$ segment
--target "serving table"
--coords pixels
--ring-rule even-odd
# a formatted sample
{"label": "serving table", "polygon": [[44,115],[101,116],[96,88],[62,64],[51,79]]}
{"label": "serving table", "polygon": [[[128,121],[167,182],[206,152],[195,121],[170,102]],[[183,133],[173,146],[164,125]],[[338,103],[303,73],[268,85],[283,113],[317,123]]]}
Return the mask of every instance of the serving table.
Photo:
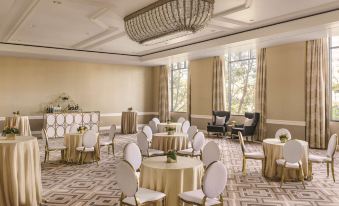
{"label": "serving table", "polygon": [[37,138],[30,136],[18,136],[13,140],[9,140],[4,137],[0,137],[0,163],[1,167],[0,172],[0,206],[6,206],[39,205],[42,200],[42,189],[41,172],[39,148]]}
{"label": "serving table", "polygon": [[166,205],[177,205],[178,198],[178,194],[187,191],[195,190],[201,188],[201,181],[204,173],[203,164],[200,160],[192,158],[184,157],[177,156],[177,163],[166,163],[167,157],[165,156],[159,156],[157,157],[153,157],[143,160],[141,167],[140,182],[140,187],[146,188],[165,193],[166,195]]}
{"label": "serving table", "polygon": [[[268,138],[270,139],[267,139],[263,140],[263,147],[264,153],[266,157],[265,177],[272,178],[276,178],[276,177],[280,178],[282,173],[282,167],[277,167],[276,160],[279,159],[283,159],[283,147],[285,143],[281,143],[280,139]],[[300,140],[297,140],[302,144],[304,148],[304,152],[301,160],[305,179],[309,177],[308,170],[308,143],[304,141]],[[295,180],[298,178],[298,174],[297,170],[289,169],[287,167],[285,174],[285,179],[288,180]]]}
{"label": "serving table", "polygon": [[122,134],[132,134],[137,133],[137,112],[135,111],[124,111],[123,113],[122,111],[121,124],[121,130]]}
{"label": "serving table", "polygon": [[161,123],[157,124],[158,130],[159,133],[166,132],[166,127],[168,127],[175,128],[175,132],[178,133],[183,132],[181,131],[182,129],[182,123],[172,122],[174,123],[168,123],[164,122],[166,123]]}
{"label": "serving table", "polygon": [[[64,135],[64,144],[67,148],[66,155],[66,161],[71,162],[78,162],[80,157],[80,152],[76,150],[77,147],[81,147],[82,145],[83,134],[79,133],[69,133]],[[96,133],[97,144],[96,145],[96,153],[95,153],[97,160],[100,160],[100,149],[99,138],[99,133]],[[87,155],[86,159],[84,159],[84,162],[89,162],[93,161],[93,157],[91,155]]]}
{"label": "serving table", "polygon": [[152,142],[151,144],[151,148],[164,151],[165,152],[167,152],[171,150],[183,150],[188,148],[188,134],[180,133],[169,134],[166,132],[164,133],[157,133],[153,134]]}
{"label": "serving table", "polygon": [[6,117],[4,123],[4,128],[8,127],[17,128],[19,131],[19,135],[22,136],[30,136],[32,135],[31,132],[29,120],[28,116],[22,116],[14,115],[16,116]]}

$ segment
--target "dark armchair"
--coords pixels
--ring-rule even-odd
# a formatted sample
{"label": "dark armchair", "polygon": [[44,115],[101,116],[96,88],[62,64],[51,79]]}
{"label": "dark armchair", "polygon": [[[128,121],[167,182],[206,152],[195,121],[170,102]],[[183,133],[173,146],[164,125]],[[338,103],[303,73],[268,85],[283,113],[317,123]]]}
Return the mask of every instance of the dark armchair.
{"label": "dark armchair", "polygon": [[252,113],[246,112],[244,116],[249,119],[253,119],[253,121],[251,125],[249,126],[239,125],[235,125],[235,127],[233,127],[231,133],[233,139],[233,136],[238,136],[238,132],[240,131],[241,132],[244,137],[245,135],[247,142],[250,135],[252,142],[253,140],[253,138],[257,124],[258,124],[260,116],[260,113]]}
{"label": "dark armchair", "polygon": [[[222,133],[224,137],[227,130],[227,123],[230,118],[230,112],[226,111],[214,111],[212,112],[213,116],[213,122],[208,124],[207,128],[208,136],[210,132],[216,133],[218,134]],[[221,117],[226,117],[223,125],[216,125],[216,116]]]}

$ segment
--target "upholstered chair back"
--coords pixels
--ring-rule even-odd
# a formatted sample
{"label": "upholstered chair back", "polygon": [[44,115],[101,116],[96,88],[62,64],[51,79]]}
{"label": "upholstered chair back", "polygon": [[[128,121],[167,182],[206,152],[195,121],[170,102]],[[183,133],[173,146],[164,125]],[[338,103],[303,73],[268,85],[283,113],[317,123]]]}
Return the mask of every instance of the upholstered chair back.
{"label": "upholstered chair back", "polygon": [[85,132],[83,136],[83,146],[87,148],[90,148],[95,146],[97,142],[96,133],[96,132],[92,130],[89,130]]}
{"label": "upholstered chair back", "polygon": [[291,163],[296,163],[300,161],[302,157],[304,150],[302,144],[297,140],[290,140],[286,142],[283,148],[283,156],[286,162]]}
{"label": "upholstered chair back", "polygon": [[193,140],[192,147],[194,151],[201,151],[202,147],[204,146],[205,138],[203,133],[201,132],[197,132],[194,137]]}
{"label": "upholstered chair back", "polygon": [[109,140],[113,140],[115,136],[116,132],[116,125],[114,124],[112,124],[109,131]]}
{"label": "upholstered chair back", "polygon": [[147,125],[144,126],[142,131],[144,132],[147,137],[147,140],[150,141],[152,140],[152,137],[153,133],[151,127]]}
{"label": "upholstered chair back", "polygon": [[142,156],[139,148],[137,144],[133,143],[129,143],[124,147],[123,154],[123,159],[130,163],[136,172],[139,169],[142,162]]}
{"label": "upholstered chair back", "polygon": [[138,186],[139,188],[138,182],[138,178],[133,168],[128,162],[123,160],[119,164],[116,171],[117,171],[117,180],[118,186],[124,195],[128,197],[134,197],[136,192],[138,191]]}
{"label": "upholstered chair back", "polygon": [[213,162],[221,160],[220,159],[220,149],[218,145],[218,144],[213,141],[209,141],[204,147],[202,153],[202,161],[204,166],[207,167]]}
{"label": "upholstered chair back", "polygon": [[205,174],[203,178],[203,182],[202,189],[204,194],[209,198],[216,198],[222,194],[224,190],[227,183],[227,171],[224,165],[224,164],[219,161],[216,161],[212,163],[207,167]]}
{"label": "upholstered chair back", "polygon": [[183,122],[182,125],[182,132],[186,134],[187,134],[188,130],[190,126],[190,122],[187,120]]}
{"label": "upholstered chair back", "polygon": [[198,131],[197,126],[190,126],[187,132],[188,136],[188,141],[191,142],[192,142],[194,136]]}
{"label": "upholstered chair back", "polygon": [[328,143],[327,153],[326,154],[327,156],[332,158],[334,155],[336,150],[337,142],[337,136],[338,135],[334,134],[330,137],[330,139]]}
{"label": "upholstered chair back", "polygon": [[149,145],[149,141],[148,143],[147,137],[144,132],[139,132],[137,135],[137,143],[141,151],[142,155],[147,155],[148,153]]}
{"label": "upholstered chair back", "polygon": [[157,125],[156,121],[152,120],[149,122],[150,129],[151,128],[152,129],[152,133],[157,133],[158,131]]}
{"label": "upholstered chair back", "polygon": [[185,118],[183,117],[179,117],[177,121],[177,123],[183,123],[185,120]]}

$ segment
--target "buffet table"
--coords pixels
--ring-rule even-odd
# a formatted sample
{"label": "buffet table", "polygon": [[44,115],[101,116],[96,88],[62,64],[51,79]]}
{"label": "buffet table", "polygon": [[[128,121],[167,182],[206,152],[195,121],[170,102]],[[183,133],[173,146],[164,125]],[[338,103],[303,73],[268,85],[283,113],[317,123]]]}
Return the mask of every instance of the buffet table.
{"label": "buffet table", "polygon": [[178,194],[187,191],[195,190],[201,188],[201,181],[204,173],[203,164],[200,160],[186,157],[177,156],[177,163],[166,163],[167,156],[159,156],[148,158],[143,160],[141,167],[140,186],[146,188],[165,193],[166,195],[166,205],[172,206],[173,205],[177,205],[178,198]]}
{"label": "buffet table", "polygon": [[[283,147],[285,143],[281,143],[279,139],[270,138],[268,139],[263,140],[263,147],[266,158],[265,177],[272,178],[278,177],[279,178],[281,177],[282,169],[281,167],[277,167],[276,160],[279,159],[283,159]],[[302,144],[304,147],[304,153],[301,160],[305,179],[308,177],[308,143],[304,141],[300,140],[299,140]],[[297,170],[287,169],[286,170],[285,175],[285,179],[288,180],[296,180],[298,176]]]}
{"label": "buffet table", "polygon": [[19,136],[14,140],[7,140],[6,137],[0,137],[0,163],[1,167],[0,172],[0,206],[6,206],[39,205],[42,200],[42,186],[41,175],[40,158],[38,142],[36,137],[27,137]]}
{"label": "buffet table", "polygon": [[19,131],[19,135],[22,136],[31,136],[31,132],[29,120],[28,116],[19,116],[15,115],[17,116],[7,117],[5,119],[4,124],[4,128],[9,127],[13,128],[17,128]]}
{"label": "buffet table", "polygon": [[151,144],[151,148],[161,150],[165,152],[167,152],[171,150],[183,150],[188,148],[188,134],[180,133],[169,134],[166,132],[164,133],[159,133],[153,134],[152,142]]}
{"label": "buffet table", "polygon": [[[64,144],[67,148],[66,157],[66,161],[71,162],[78,162],[79,160],[80,154],[81,153],[76,150],[77,147],[81,147],[82,146],[82,142],[83,134],[79,133],[70,134],[69,132],[69,134],[65,134],[64,139]],[[96,149],[96,153],[95,153],[97,160],[100,160],[100,149],[99,138],[99,133],[97,133],[96,136],[97,140]],[[84,159],[84,162],[89,162],[93,161],[93,157],[91,155],[87,155],[86,159]]]}
{"label": "buffet table", "polygon": [[124,134],[132,134],[137,133],[137,112],[135,111],[124,111],[123,113],[122,111],[121,124],[121,133]]}

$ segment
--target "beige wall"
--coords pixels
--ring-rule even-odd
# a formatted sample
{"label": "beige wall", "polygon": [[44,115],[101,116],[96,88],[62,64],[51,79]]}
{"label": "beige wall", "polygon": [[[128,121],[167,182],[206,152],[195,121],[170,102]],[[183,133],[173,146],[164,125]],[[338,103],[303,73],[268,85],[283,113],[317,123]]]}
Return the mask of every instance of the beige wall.
{"label": "beige wall", "polygon": [[[154,112],[154,88],[154,69],[145,67],[120,65],[100,64],[65,61],[58,61],[24,58],[0,57],[0,67],[1,81],[0,92],[1,96],[0,107],[0,116],[4,116],[11,115],[12,111],[20,110],[23,115],[33,115],[42,114],[43,106],[52,101],[64,92],[68,94],[86,111],[99,111],[103,113],[118,113],[126,109],[131,106],[136,110],[142,112]],[[111,120],[103,120],[108,124]]]}
{"label": "beige wall", "polygon": [[[293,121],[305,121],[305,92],[306,46],[305,42],[298,42],[300,43],[295,43],[283,45],[267,48],[267,119]],[[291,131],[294,138],[305,139],[305,126],[292,126],[268,124],[267,137],[272,137],[274,134],[277,128],[285,127]]]}

